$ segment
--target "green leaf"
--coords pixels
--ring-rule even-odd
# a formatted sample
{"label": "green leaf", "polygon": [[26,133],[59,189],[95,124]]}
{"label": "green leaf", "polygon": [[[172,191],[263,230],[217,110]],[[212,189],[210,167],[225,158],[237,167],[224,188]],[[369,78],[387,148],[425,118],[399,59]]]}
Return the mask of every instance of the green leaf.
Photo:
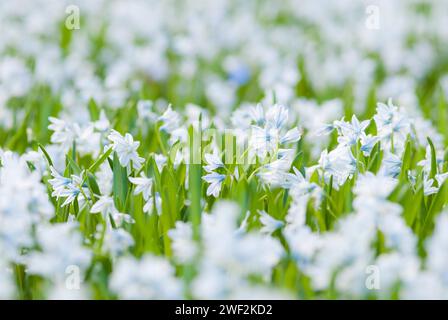
{"label": "green leaf", "polygon": [[412,164],[412,143],[410,137],[408,136],[406,144],[405,151],[402,158],[402,166],[399,179],[400,183],[400,184],[405,183],[406,180],[407,182],[407,176],[408,172],[411,168]]}
{"label": "green leaf", "polygon": [[78,165],[73,159],[73,158],[68,155],[67,154],[66,159],[70,167],[75,174],[78,175],[80,174],[82,170],[81,169]]}
{"label": "green leaf", "polygon": [[121,166],[116,152],[114,152],[113,161],[113,195],[115,204],[120,211],[124,211],[125,207],[128,189],[128,181],[127,172],[126,168]]}
{"label": "green leaf", "polygon": [[[202,178],[202,164],[192,163],[194,159],[190,159],[189,170],[189,187],[190,205],[189,216],[191,223],[192,221],[195,237],[199,237],[199,228],[201,220],[201,200]],[[194,130],[192,126],[189,127],[190,138],[194,137]],[[194,149],[193,143],[190,143],[190,154],[198,151]],[[200,137],[197,138],[200,139]]]}
{"label": "green leaf", "polygon": [[89,188],[92,193],[92,194],[99,195],[101,194],[99,187],[94,176],[91,172],[87,171],[87,181]]}
{"label": "green leaf", "polygon": [[432,202],[424,220],[421,234],[424,238],[428,234],[434,222],[434,218],[436,214],[441,212],[448,200],[448,180],[440,187],[439,192],[435,196]]}
{"label": "green leaf", "polygon": [[98,167],[109,157],[112,152],[112,148],[109,148],[106,152],[102,154],[100,158],[95,161],[88,169],[88,171],[93,172],[95,172]]}
{"label": "green leaf", "polygon": [[428,137],[427,139],[430,146],[431,152],[431,167],[430,176],[429,178],[433,179],[437,173],[437,168],[436,151],[434,145],[430,138]]}
{"label": "green leaf", "polygon": [[89,100],[88,107],[90,115],[91,121],[96,121],[98,120],[100,115],[100,111],[98,106],[93,98],[92,98]]}
{"label": "green leaf", "polygon": [[44,155],[47,161],[49,166],[53,166],[53,162],[52,162],[51,158],[48,153],[44,147],[44,146],[39,143],[38,144],[38,148],[40,148]]}

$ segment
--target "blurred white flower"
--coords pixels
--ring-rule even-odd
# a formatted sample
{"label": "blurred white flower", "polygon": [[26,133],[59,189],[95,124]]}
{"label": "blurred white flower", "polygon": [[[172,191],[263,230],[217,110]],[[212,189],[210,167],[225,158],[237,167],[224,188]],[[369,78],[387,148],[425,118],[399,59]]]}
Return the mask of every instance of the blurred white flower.
{"label": "blurred white flower", "polygon": [[124,257],[119,259],[116,264],[110,279],[110,288],[122,299],[178,299],[182,298],[182,284],[175,276],[175,270],[165,259],[147,254],[140,261],[130,257]]}
{"label": "blurred white flower", "polygon": [[187,223],[179,221],[177,221],[174,229],[169,230],[168,234],[172,241],[172,247],[175,258],[181,263],[185,264],[194,262],[194,260],[198,253],[199,249],[196,243],[193,239],[193,232],[191,223]]}
{"label": "blurred white flower", "polygon": [[439,188],[435,187],[434,186],[434,179],[429,179],[426,177],[425,176],[423,183],[424,190],[424,194],[427,196],[434,194],[436,194],[439,190]]}
{"label": "blurred white flower", "polygon": [[270,234],[277,230],[281,228],[284,224],[283,222],[275,219],[263,210],[259,210],[261,211],[258,211],[260,215],[260,221],[262,225],[260,232],[268,234]]}
{"label": "blurred white flower", "polygon": [[163,115],[158,118],[158,121],[160,121],[164,124],[160,127],[160,130],[167,131],[165,132],[171,133],[180,127],[181,123],[181,118],[179,114],[180,113],[178,113],[172,109],[171,105],[169,105],[165,112],[164,111]]}
{"label": "blurred white flower", "polygon": [[[37,242],[39,246],[40,250],[29,253],[26,257],[26,263],[29,274],[36,274],[56,280],[65,281],[66,275],[66,269],[71,266],[76,266],[83,273],[90,264],[92,254],[88,249],[82,246],[82,238],[76,229],[77,225],[73,223],[66,223],[62,224],[48,225],[41,224],[37,227],[36,234]],[[82,279],[82,274],[80,274],[80,279]]]}

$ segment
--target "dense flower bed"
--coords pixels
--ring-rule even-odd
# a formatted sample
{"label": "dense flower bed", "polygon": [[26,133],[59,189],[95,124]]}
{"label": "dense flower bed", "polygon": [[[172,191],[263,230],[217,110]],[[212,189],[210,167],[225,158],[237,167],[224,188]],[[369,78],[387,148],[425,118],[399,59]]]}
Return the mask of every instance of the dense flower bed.
{"label": "dense flower bed", "polygon": [[448,30],[446,26],[447,1],[365,1],[255,1],[202,0],[192,1],[80,1],[22,0],[0,2],[0,287],[0,298],[41,299],[243,299],[448,298]]}

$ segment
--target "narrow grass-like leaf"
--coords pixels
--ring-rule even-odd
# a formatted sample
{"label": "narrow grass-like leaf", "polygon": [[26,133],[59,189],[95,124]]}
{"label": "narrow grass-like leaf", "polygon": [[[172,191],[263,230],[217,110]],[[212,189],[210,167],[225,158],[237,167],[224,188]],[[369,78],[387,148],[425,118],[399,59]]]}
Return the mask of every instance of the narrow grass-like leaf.
{"label": "narrow grass-like leaf", "polygon": [[38,147],[40,148],[44,155],[46,159],[49,166],[53,166],[53,162],[52,162],[51,158],[48,153],[44,147],[44,146],[39,143],[38,142]]}
{"label": "narrow grass-like leaf", "polygon": [[93,172],[95,172],[98,167],[109,157],[112,152],[112,148],[109,148],[106,152],[101,155],[88,169],[88,171]]}

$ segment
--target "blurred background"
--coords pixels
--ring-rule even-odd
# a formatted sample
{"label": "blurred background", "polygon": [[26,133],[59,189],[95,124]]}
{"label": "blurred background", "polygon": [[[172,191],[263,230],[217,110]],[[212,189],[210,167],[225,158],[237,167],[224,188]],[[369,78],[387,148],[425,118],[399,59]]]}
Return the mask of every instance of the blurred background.
{"label": "blurred background", "polygon": [[[242,104],[272,99],[296,108],[301,117],[309,121],[323,113],[334,113],[334,118],[355,113],[361,118],[373,116],[376,101],[384,101],[390,97],[397,103],[430,120],[439,131],[446,132],[446,108],[436,108],[448,93],[448,29],[446,25],[448,1],[432,0],[361,1],[293,0],[288,1],[234,0],[155,1],[151,0],[107,1],[16,0],[0,2],[0,141],[14,147],[13,132],[25,125],[31,128],[38,141],[49,141],[48,116],[66,117],[82,123],[89,120],[88,104],[91,100],[113,113],[131,101],[143,98],[156,101],[155,107],[162,111],[170,102],[177,110],[192,102],[206,108],[224,122],[229,120],[232,111]],[[332,99],[338,99],[321,113],[318,104]],[[31,113],[26,113],[26,107],[34,109]]]}

